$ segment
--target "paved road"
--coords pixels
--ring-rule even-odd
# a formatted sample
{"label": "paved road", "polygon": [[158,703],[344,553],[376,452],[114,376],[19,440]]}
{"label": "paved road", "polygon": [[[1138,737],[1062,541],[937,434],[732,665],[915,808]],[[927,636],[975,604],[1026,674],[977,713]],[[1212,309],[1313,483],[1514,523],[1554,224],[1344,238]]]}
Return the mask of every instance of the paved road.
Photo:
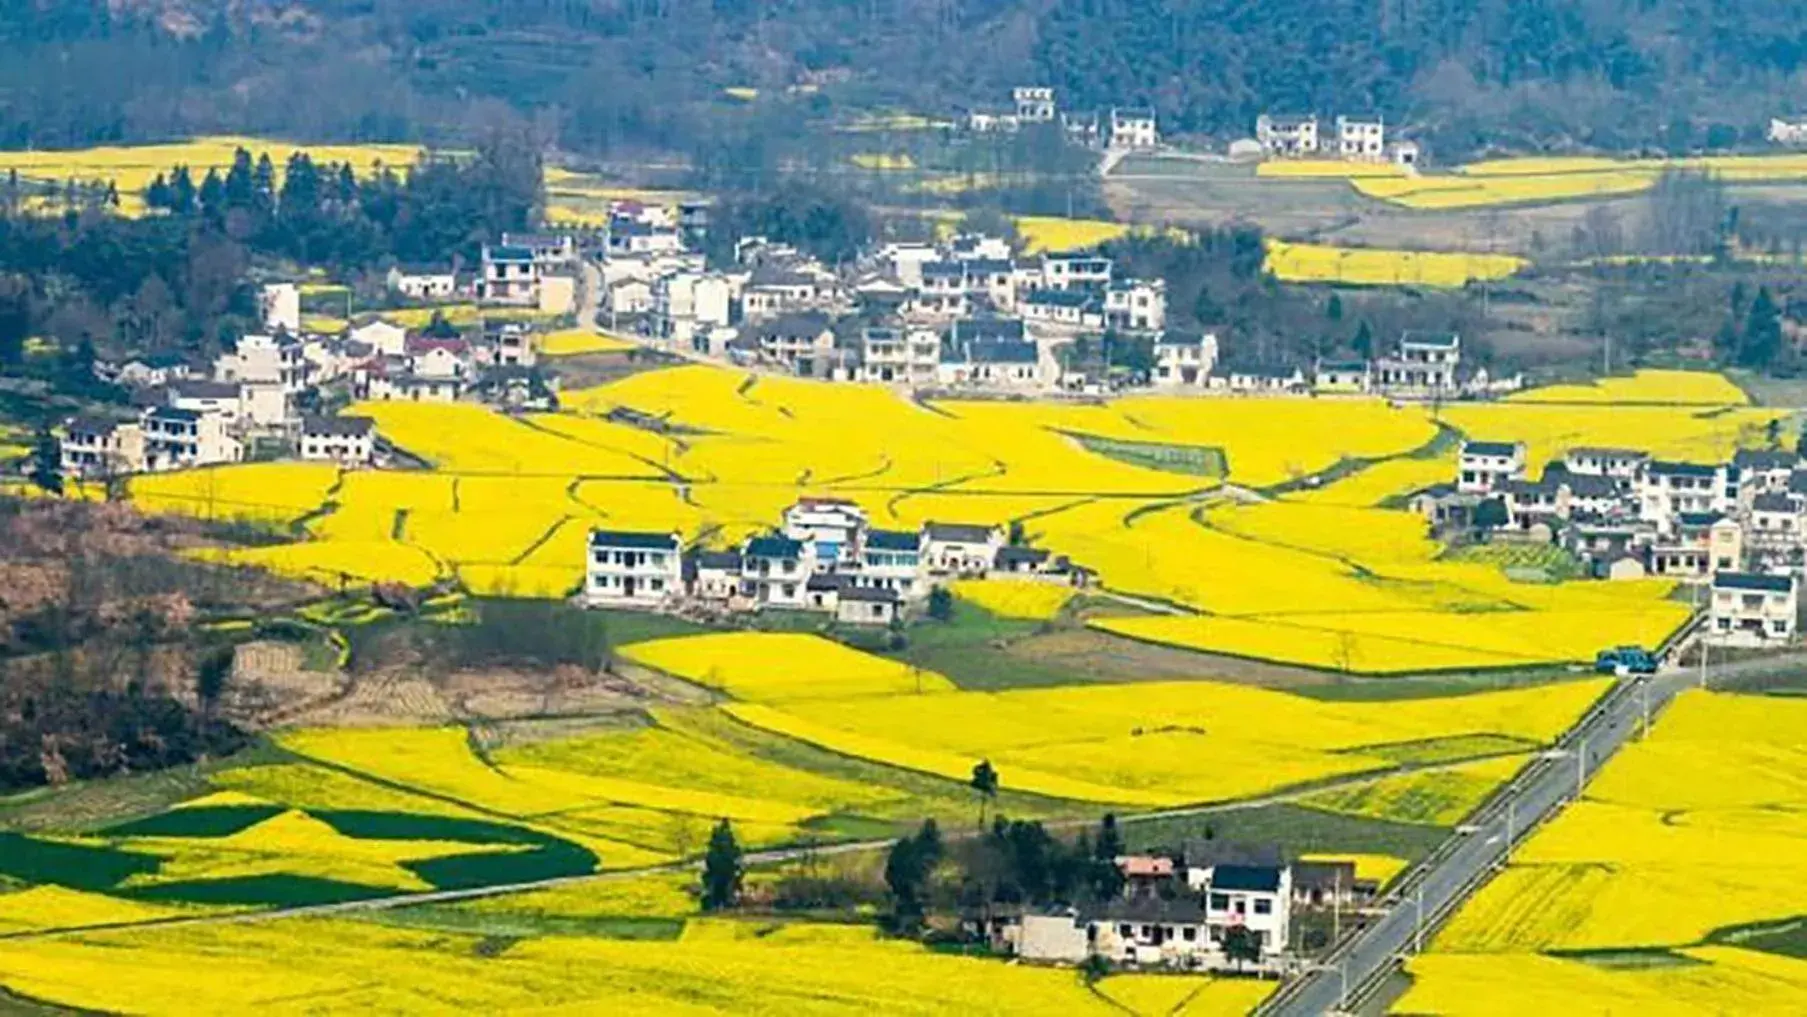
{"label": "paved road", "polygon": [[1614,751],[1636,736],[1647,717],[1654,717],[1678,692],[1700,680],[1697,670],[1675,668],[1648,679],[1621,680],[1557,746],[1538,760],[1434,854],[1420,873],[1389,894],[1390,910],[1326,958],[1321,967],[1286,986],[1257,1011],[1269,1017],[1310,1017],[1339,1011],[1379,983],[1402,956],[1417,949],[1422,924],[1424,938],[1442,915],[1460,905],[1506,857],[1508,842],[1521,841],[1527,830],[1559,809]]}

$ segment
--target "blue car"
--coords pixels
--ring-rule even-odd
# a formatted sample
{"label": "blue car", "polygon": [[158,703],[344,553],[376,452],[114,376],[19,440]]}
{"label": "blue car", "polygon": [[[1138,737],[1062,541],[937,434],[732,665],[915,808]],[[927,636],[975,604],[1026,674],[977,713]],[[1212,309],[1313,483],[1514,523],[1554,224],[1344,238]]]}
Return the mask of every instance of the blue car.
{"label": "blue car", "polygon": [[1596,673],[1622,675],[1654,675],[1658,669],[1658,662],[1652,654],[1640,647],[1626,646],[1602,651],[1596,656],[1595,669]]}

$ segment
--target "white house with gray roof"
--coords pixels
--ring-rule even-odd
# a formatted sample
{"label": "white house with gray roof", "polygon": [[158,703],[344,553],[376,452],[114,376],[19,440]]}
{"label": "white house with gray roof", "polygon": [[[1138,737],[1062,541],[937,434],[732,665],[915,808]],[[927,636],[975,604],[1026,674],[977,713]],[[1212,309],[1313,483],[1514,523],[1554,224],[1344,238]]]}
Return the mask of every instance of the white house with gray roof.
{"label": "white house with gray roof", "polygon": [[1721,571],[1712,578],[1707,635],[1715,644],[1751,648],[1783,645],[1791,641],[1795,633],[1798,605],[1797,581],[1793,576]]}
{"label": "white house with gray roof", "polygon": [[588,545],[584,600],[591,607],[655,608],[665,606],[683,594],[682,541],[677,532],[609,530],[597,528],[591,531]]}

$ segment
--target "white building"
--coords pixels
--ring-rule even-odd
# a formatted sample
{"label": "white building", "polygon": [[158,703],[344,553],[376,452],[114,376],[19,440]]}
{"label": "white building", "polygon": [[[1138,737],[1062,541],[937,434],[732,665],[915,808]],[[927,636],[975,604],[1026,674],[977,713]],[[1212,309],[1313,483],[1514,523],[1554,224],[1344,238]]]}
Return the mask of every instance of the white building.
{"label": "white building", "polygon": [[813,571],[813,564],[807,555],[807,544],[781,535],[751,537],[742,548],[742,595],[758,607],[805,608],[807,604],[805,584]]}
{"label": "white building", "polygon": [[872,529],[865,532],[859,552],[859,567],[853,578],[856,585],[891,591],[907,602],[917,600],[927,595],[924,554],[925,536],[921,531],[897,531]]}
{"label": "white building", "polygon": [[1107,288],[1112,281],[1114,265],[1112,259],[1093,254],[1047,254],[1042,259],[1043,279],[1042,288],[1062,290],[1073,288],[1101,291]]}
{"label": "white building", "polygon": [[1339,115],[1335,122],[1339,157],[1346,160],[1379,162],[1386,159],[1384,122],[1378,117],[1367,119]]}
{"label": "white building", "polygon": [[490,304],[533,307],[539,305],[542,268],[530,248],[504,245],[486,245],[482,247],[479,279],[476,284],[476,296],[479,302]]}
{"label": "white building", "polygon": [[1105,326],[1104,302],[1095,294],[1082,289],[1034,289],[1025,294],[1018,304],[1018,311],[1024,321],[1066,330],[1101,329]]}
{"label": "white building", "polygon": [[67,422],[60,446],[60,468],[64,477],[89,478],[113,476],[143,471],[145,459],[145,445],[143,428],[137,421],[127,422],[90,417],[78,417]]}
{"label": "white building", "polygon": [[152,407],[144,412],[140,425],[144,438],[144,469],[150,473],[241,461],[244,455],[243,444],[229,433],[228,424],[220,414],[204,413],[172,407]]}
{"label": "white building", "polygon": [[1290,940],[1290,905],[1292,897],[1291,866],[1230,865],[1218,864],[1209,869],[1200,890],[1205,904],[1205,919],[1213,943],[1221,944],[1227,928],[1241,926],[1258,935],[1263,958],[1275,958],[1286,951]]}
{"label": "white building", "polygon": [[730,323],[733,288],[729,280],[719,273],[680,272],[658,279],[652,286],[652,307],[649,319],[652,336],[689,348],[699,335],[707,335],[715,329],[727,327]]}
{"label": "white building", "polygon": [[858,563],[862,537],[867,529],[867,513],[856,503],[846,499],[834,498],[804,497],[783,511],[781,527],[784,536],[805,545],[816,571],[827,571],[838,566]]}
{"label": "white building", "polygon": [[1000,528],[990,525],[927,522],[924,527],[921,556],[928,570],[935,575],[982,575],[990,569],[998,551],[1004,544],[1004,534]]}
{"label": "white building", "polygon": [[1204,388],[1209,386],[1209,380],[1218,358],[1218,341],[1216,335],[1211,333],[1198,334],[1168,331],[1161,334],[1154,347],[1155,361],[1150,382],[1157,388]]}
{"label": "white building", "polygon": [[680,535],[674,532],[624,531],[593,529],[590,534],[584,596],[587,606],[649,608],[662,606],[682,593],[683,585]]}
{"label": "white building", "polygon": [[1019,123],[1041,123],[1052,122],[1056,117],[1057,109],[1054,88],[1045,86],[1020,86],[1013,89],[1012,96],[1015,106],[1015,115]]}
{"label": "white building", "polygon": [[1256,140],[1265,156],[1276,157],[1312,156],[1318,153],[1320,146],[1318,118],[1314,115],[1299,116],[1269,115],[1264,113],[1256,118]]}
{"label": "white building", "polygon": [[1635,490],[1638,503],[1638,518],[1653,523],[1664,532],[1672,530],[1680,517],[1686,515],[1722,514],[1730,510],[1726,466],[1652,460],[1645,464],[1636,481]]}
{"label": "white building", "polygon": [[1490,494],[1502,491],[1508,481],[1520,480],[1524,477],[1526,468],[1526,450],[1524,444],[1516,442],[1466,441],[1461,448],[1458,468],[1457,491],[1466,494]]}
{"label": "white building", "polygon": [[860,356],[860,380],[867,382],[905,384],[918,387],[934,385],[940,356],[941,338],[938,332],[918,326],[888,325],[868,327],[862,330],[857,346]]}
{"label": "white building", "polygon": [[1564,463],[1570,473],[1601,476],[1614,480],[1624,491],[1631,491],[1650,459],[1649,453],[1629,449],[1586,446],[1572,448],[1565,454]]}
{"label": "white building", "polygon": [[329,416],[307,415],[302,418],[297,451],[302,460],[335,462],[343,466],[369,465],[374,461],[375,425],[373,418],[357,416]]}
{"label": "white building", "polygon": [[1771,143],[1789,146],[1800,146],[1807,145],[1807,117],[1797,117],[1792,119],[1770,118],[1766,136]]}
{"label": "white building", "polygon": [[1113,108],[1110,113],[1108,147],[1115,150],[1148,150],[1158,147],[1159,141],[1156,117],[1152,110],[1143,108]]}
{"label": "white building", "polygon": [[1164,280],[1129,279],[1110,283],[1105,290],[1103,307],[1106,326],[1121,331],[1158,332],[1166,326],[1166,286]]}
{"label": "white building", "polygon": [[503,232],[501,239],[501,246],[523,248],[530,252],[537,263],[545,270],[576,263],[580,259],[576,237],[571,234],[537,233],[517,233]]}
{"label": "white building", "polygon": [[286,333],[273,335],[250,334],[240,338],[233,352],[221,354],[215,363],[214,372],[216,381],[232,383],[276,385],[291,397],[308,387],[308,366],[301,341]]}
{"label": "white building", "polygon": [[1313,386],[1314,390],[1325,393],[1366,393],[1370,387],[1370,365],[1365,360],[1348,360],[1344,361],[1319,361],[1314,371]]}
{"label": "white building", "polygon": [[1453,333],[1430,333],[1406,332],[1400,339],[1395,356],[1376,360],[1373,366],[1372,376],[1374,387],[1384,393],[1409,396],[1428,396],[1451,393],[1455,390],[1457,372],[1461,358],[1461,338]]}
{"label": "white building", "polygon": [[409,299],[420,301],[443,300],[453,297],[458,289],[455,272],[446,270],[392,266],[386,275],[386,285],[389,290]]}
{"label": "white building", "polygon": [[1794,636],[1798,604],[1796,582],[1792,576],[1728,572],[1715,573],[1712,581],[1708,631],[1712,640],[1719,645],[1750,647],[1780,646],[1791,642]]}

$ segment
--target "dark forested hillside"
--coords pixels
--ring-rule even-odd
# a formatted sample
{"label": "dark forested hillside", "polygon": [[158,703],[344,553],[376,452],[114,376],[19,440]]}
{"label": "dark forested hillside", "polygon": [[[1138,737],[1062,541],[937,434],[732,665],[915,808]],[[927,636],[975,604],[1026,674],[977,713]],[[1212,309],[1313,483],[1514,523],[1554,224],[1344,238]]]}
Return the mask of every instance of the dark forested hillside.
{"label": "dark forested hillside", "polygon": [[767,98],[799,82],[825,82],[820,92],[794,101],[799,118],[885,105],[935,112],[997,100],[1012,83],[1051,81],[1067,105],[1149,104],[1171,130],[1226,136],[1245,132],[1260,109],[1375,112],[1412,124],[1446,156],[1488,147],[1689,148],[1753,138],[1770,115],[1807,104],[1807,6],[1762,0],[672,0],[109,0],[17,0],[0,5],[0,144],[50,146],[227,129],[359,137],[448,139],[523,115],[568,148],[600,150],[627,143],[682,149],[736,113],[720,89],[752,86]]}

